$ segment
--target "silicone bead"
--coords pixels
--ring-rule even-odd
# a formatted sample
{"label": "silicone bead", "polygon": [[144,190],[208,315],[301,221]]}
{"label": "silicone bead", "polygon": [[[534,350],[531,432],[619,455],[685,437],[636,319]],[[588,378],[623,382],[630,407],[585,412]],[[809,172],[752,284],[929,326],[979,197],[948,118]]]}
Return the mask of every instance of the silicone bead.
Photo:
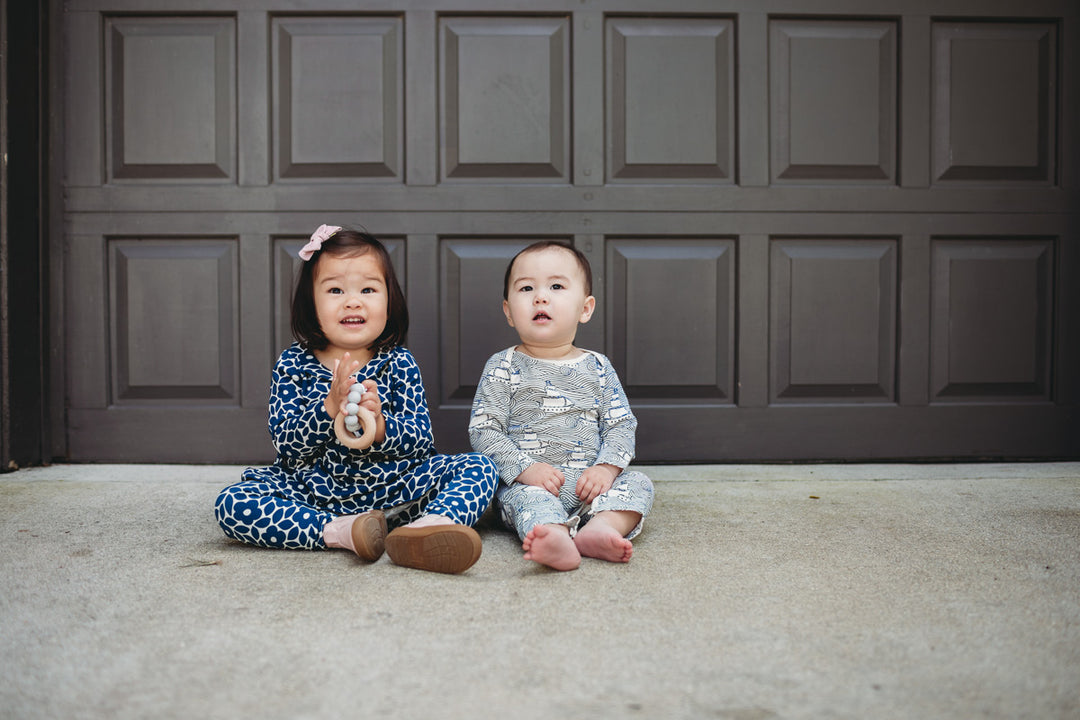
{"label": "silicone bead", "polygon": [[360,409],[360,403],[363,397],[364,387],[357,383],[351,387],[347,397],[347,402],[345,408],[346,413],[344,417],[344,427],[350,434],[358,438],[363,436],[363,428],[358,416]]}

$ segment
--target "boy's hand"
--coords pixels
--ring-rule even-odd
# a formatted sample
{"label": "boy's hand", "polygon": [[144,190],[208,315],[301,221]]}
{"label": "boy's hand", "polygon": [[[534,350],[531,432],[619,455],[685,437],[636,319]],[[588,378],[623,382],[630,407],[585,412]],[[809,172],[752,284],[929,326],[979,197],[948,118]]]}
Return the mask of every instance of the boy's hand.
{"label": "boy's hand", "polygon": [[528,485],[542,487],[557,497],[565,479],[564,474],[556,468],[546,463],[533,463],[517,477],[515,481]]}
{"label": "boy's hand", "polygon": [[610,489],[621,470],[614,466],[606,464],[600,464],[591,467],[584,471],[577,482],[575,493],[582,503],[590,503],[603,493]]}

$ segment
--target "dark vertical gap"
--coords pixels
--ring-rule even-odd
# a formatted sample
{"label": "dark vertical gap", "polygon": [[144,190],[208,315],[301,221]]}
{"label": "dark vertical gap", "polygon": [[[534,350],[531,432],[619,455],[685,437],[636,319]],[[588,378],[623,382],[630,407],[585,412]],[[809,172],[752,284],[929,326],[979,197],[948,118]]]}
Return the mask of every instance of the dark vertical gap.
{"label": "dark vertical gap", "polygon": [[0,332],[3,336],[4,453],[1,471],[44,462],[45,409],[47,405],[46,367],[45,300],[44,188],[45,126],[48,117],[44,109],[48,45],[46,9],[35,2],[3,1],[6,53],[4,84],[6,175],[3,191],[5,204],[3,260],[6,267],[5,314]]}

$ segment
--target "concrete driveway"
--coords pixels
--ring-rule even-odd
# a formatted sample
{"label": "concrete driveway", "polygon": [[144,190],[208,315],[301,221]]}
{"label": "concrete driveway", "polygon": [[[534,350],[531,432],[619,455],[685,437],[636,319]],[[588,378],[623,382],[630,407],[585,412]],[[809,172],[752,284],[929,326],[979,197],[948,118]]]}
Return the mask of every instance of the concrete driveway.
{"label": "concrete driveway", "polygon": [[555,573],[521,560],[518,541],[487,516],[481,526],[485,554],[467,574],[451,577],[395,567],[385,559],[368,566],[346,552],[289,552],[252,549],[224,539],[212,516],[218,489],[238,479],[242,468],[212,466],[68,465],[22,470],[0,478],[0,718],[680,718],[773,719],[1080,718],[1080,463],[1039,464],[720,466],[639,467],[657,482],[657,502],[627,566],[586,560],[577,572]]}

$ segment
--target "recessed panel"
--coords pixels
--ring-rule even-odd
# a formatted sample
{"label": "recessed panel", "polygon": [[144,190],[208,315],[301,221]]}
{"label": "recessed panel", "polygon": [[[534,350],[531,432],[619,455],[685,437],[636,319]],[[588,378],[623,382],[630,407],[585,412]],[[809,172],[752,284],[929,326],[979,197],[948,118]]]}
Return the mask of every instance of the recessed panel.
{"label": "recessed panel", "polygon": [[999,22],[964,23],[940,22],[933,26],[933,172],[936,181],[1010,182],[1015,181],[1053,183],[1057,106],[1057,46],[1055,25]]}
{"label": "recessed panel", "polygon": [[118,240],[109,242],[109,256],[113,403],[128,404],[149,401],[175,403],[198,401],[238,404],[236,394],[238,374],[238,258],[236,242],[229,240],[176,240],[172,239]]}
{"label": "recessed panel", "polygon": [[447,17],[440,20],[441,179],[546,179],[559,182],[568,182],[570,151],[570,26],[567,18],[491,17]]}
{"label": "recessed panel", "polygon": [[400,182],[403,153],[403,54],[402,19],[395,17],[331,17],[301,18],[274,18],[272,30],[273,64],[275,168],[278,178],[351,178]]}
{"label": "recessed panel", "polygon": [[772,402],[892,402],[895,395],[895,354],[897,291],[896,241],[891,239],[791,239],[772,242],[770,266],[770,398]]}
{"label": "recessed panel", "polygon": [[734,334],[735,240],[728,239],[612,239],[607,246],[607,296],[605,305],[611,358],[630,397],[701,398],[733,400]]}
{"label": "recessed panel", "polygon": [[773,182],[821,181],[895,183],[897,81],[896,24],[891,22],[793,20],[777,20],[770,23],[771,172]]}
{"label": "recessed panel", "polygon": [[[276,361],[281,352],[294,341],[291,325],[291,305],[296,282],[304,262],[299,257],[299,251],[308,242],[309,238],[278,237],[273,240],[273,281],[272,295],[274,302],[273,353],[272,361]],[[404,292],[406,287],[405,264],[405,241],[401,238],[379,238],[389,254],[398,280]]]}
{"label": "recessed panel", "polygon": [[110,180],[187,180],[212,181],[235,180],[236,157],[235,26],[231,18],[163,17],[114,17],[106,20],[105,30],[107,171]]}
{"label": "recessed panel", "polygon": [[642,180],[731,182],[734,172],[735,121],[734,82],[734,21],[722,18],[612,18],[607,22],[607,97],[608,177],[611,182]]}
{"label": "recessed panel", "polygon": [[502,309],[502,288],[507,265],[520,250],[539,239],[499,238],[446,239],[440,242],[440,314],[443,384],[442,400],[472,400],[485,363],[492,354],[519,342],[518,334],[508,324]]}
{"label": "recessed panel", "polygon": [[932,244],[931,339],[931,379],[933,399],[940,401],[957,400],[1050,399],[1051,325],[1053,288],[1053,240],[1039,238],[1031,239],[939,239]]}

